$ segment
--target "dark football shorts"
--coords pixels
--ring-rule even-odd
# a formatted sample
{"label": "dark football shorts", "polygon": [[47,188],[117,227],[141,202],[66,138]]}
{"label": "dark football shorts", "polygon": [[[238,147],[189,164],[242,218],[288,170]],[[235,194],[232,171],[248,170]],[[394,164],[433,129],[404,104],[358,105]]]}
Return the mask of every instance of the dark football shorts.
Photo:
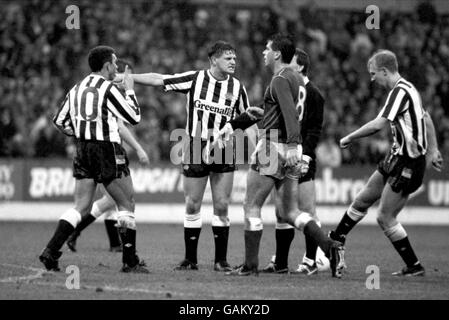
{"label": "dark football shorts", "polygon": [[76,154],[73,161],[73,176],[77,179],[93,179],[95,182],[107,185],[113,180],[119,178],[128,176],[130,173],[128,166],[129,162],[126,152],[120,144],[114,142],[81,140],[77,140],[76,145]]}
{"label": "dark football shorts", "polygon": [[[234,146],[231,144],[223,149],[214,148],[210,154],[210,158],[206,157],[206,150],[207,141],[196,138],[188,137],[183,147],[182,164],[182,174],[186,177],[199,178],[208,176],[211,172],[216,173],[222,173],[231,172],[236,171]],[[219,152],[216,154],[213,152]]]}
{"label": "dark football shorts", "polygon": [[424,155],[420,156],[417,158],[411,158],[399,155],[394,155],[390,152],[378,165],[378,170],[383,176],[394,192],[399,193],[401,192],[405,195],[411,194],[419,188],[422,184],[426,167],[426,159]]}
{"label": "dark football shorts", "polygon": [[315,180],[316,168],[316,161],[315,159],[311,159],[309,165],[309,169],[306,174],[298,179],[298,184],[302,184],[301,183],[313,180]]}

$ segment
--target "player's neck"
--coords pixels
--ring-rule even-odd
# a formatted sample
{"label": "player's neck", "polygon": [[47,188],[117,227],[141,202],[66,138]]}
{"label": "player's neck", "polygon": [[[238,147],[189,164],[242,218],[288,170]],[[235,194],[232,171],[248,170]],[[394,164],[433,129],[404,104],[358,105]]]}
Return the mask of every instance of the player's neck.
{"label": "player's neck", "polygon": [[209,69],[210,74],[212,75],[215,80],[220,81],[226,80],[228,78],[228,74],[220,71],[214,68],[210,68],[212,69]]}
{"label": "player's neck", "polygon": [[281,63],[275,63],[273,69],[273,74],[277,74],[283,69],[289,66],[289,64]]}
{"label": "player's neck", "polygon": [[101,71],[97,72],[93,72],[90,74],[101,76],[108,80],[109,80],[109,73],[106,71]]}
{"label": "player's neck", "polygon": [[402,78],[400,74],[398,73],[394,73],[396,74],[391,75],[387,84],[389,90],[393,89],[396,84],[400,78]]}

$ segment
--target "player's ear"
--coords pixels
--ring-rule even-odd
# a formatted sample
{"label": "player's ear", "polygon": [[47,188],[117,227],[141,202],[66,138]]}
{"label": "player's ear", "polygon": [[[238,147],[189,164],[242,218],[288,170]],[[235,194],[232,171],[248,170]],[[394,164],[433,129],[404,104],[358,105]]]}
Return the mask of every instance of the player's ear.
{"label": "player's ear", "polygon": [[298,69],[301,74],[302,70],[303,72],[304,66],[298,65]]}
{"label": "player's ear", "polygon": [[281,58],[281,52],[280,51],[276,51],[275,50],[274,55],[275,60],[280,60]]}
{"label": "player's ear", "polygon": [[209,59],[211,66],[216,64],[216,57],[215,56],[211,56]]}
{"label": "player's ear", "polygon": [[107,70],[108,72],[109,69],[109,65],[110,67],[111,63],[110,61],[106,61],[103,65],[103,69]]}

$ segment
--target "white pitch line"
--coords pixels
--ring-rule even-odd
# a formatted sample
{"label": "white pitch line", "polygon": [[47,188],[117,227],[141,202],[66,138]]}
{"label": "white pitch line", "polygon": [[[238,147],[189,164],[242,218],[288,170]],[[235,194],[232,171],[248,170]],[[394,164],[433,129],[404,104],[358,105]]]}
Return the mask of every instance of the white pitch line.
{"label": "white pitch line", "polygon": [[[160,295],[166,297],[167,294],[170,293],[172,298],[176,299],[177,296],[187,297],[192,299],[192,300],[196,298],[197,294],[193,293],[173,292],[168,291],[170,290],[152,290],[144,288],[126,287],[120,287],[108,285],[103,286],[81,285],[79,289],[86,289],[96,291],[99,289],[103,290],[103,292],[118,292],[141,293]],[[36,272],[37,273],[25,276],[8,277],[0,279],[0,283],[11,283],[24,282],[28,283],[33,280],[41,279],[45,273],[52,273],[54,272],[49,272],[43,269],[20,265],[2,263],[0,266],[11,267],[13,268],[24,269]],[[55,282],[44,282],[34,281],[33,284],[52,287],[57,287],[66,288],[65,285]],[[214,294],[214,299],[223,299],[221,300],[229,299],[229,296],[225,295],[218,295]],[[252,297],[255,299],[263,299],[263,297]]]}
{"label": "white pitch line", "polygon": [[31,271],[35,271],[37,273],[26,276],[22,276],[10,277],[0,279],[0,283],[13,283],[21,281],[26,282],[37,279],[42,278],[43,275],[46,271],[44,269],[18,265],[8,264],[1,264],[1,266],[11,267],[16,268],[26,269]]}

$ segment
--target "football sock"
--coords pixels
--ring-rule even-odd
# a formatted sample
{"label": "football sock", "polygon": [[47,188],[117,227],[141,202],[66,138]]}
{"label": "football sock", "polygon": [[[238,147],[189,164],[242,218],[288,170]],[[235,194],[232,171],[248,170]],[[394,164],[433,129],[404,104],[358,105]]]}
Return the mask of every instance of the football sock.
{"label": "football sock", "polygon": [[120,228],[120,235],[123,246],[122,262],[127,264],[128,266],[133,267],[140,261],[137,260],[136,253],[136,230],[128,228]]}
{"label": "football sock", "polygon": [[408,267],[410,267],[415,265],[420,262],[419,261],[409,241],[408,237],[406,237],[402,239],[394,242],[392,244]]}
{"label": "football sock", "polygon": [[335,231],[335,233],[339,236],[343,235],[346,236],[352,229],[357,223],[358,221],[353,220],[348,214],[348,212],[345,212],[345,213],[338,225]]}
{"label": "football sock", "polygon": [[396,223],[395,225],[384,230],[384,234],[389,238],[392,243],[394,247],[401,257],[408,267],[418,264],[419,261],[414,252],[408,238],[406,231],[400,223]]}
{"label": "football sock", "polygon": [[257,269],[259,263],[258,258],[259,249],[260,241],[262,234],[263,230],[253,231],[245,230],[245,263],[248,268],[255,268]]}
{"label": "football sock", "polygon": [[190,262],[197,263],[197,252],[198,242],[201,230],[201,228],[188,228],[184,227],[185,252],[185,259],[189,260]]}
{"label": "football sock", "polygon": [[229,232],[230,227],[228,226],[226,227],[222,226],[212,226],[213,234],[214,234],[215,248],[215,262],[226,261],[227,259],[227,251]]}
{"label": "football sock", "polygon": [[305,235],[306,253],[306,257],[311,260],[314,261],[315,261],[316,257],[316,254],[318,246],[317,242],[309,235]]}
{"label": "football sock", "polygon": [[67,239],[74,230],[75,229],[72,225],[72,224],[65,220],[60,219],[62,220],[59,220],[58,225],[53,236],[50,240],[47,246],[52,252],[56,252],[59,251]]}
{"label": "football sock", "polygon": [[275,229],[276,247],[276,258],[275,262],[278,268],[286,268],[288,265],[288,256],[291,243],[295,235],[295,228],[289,228],[287,229]]}
{"label": "football sock", "polygon": [[304,226],[304,232],[305,236],[308,236],[315,241],[327,256],[329,254],[329,250],[333,241],[333,240],[326,236],[322,230],[313,219]]}
{"label": "football sock", "polygon": [[87,214],[83,216],[80,222],[76,227],[74,231],[75,232],[78,234],[79,234],[88,226],[96,220],[96,217],[91,214]]}
{"label": "football sock", "polygon": [[109,241],[110,245],[110,247],[117,247],[121,245],[118,229],[116,226],[117,222],[117,220],[113,220],[105,219],[104,222]]}

